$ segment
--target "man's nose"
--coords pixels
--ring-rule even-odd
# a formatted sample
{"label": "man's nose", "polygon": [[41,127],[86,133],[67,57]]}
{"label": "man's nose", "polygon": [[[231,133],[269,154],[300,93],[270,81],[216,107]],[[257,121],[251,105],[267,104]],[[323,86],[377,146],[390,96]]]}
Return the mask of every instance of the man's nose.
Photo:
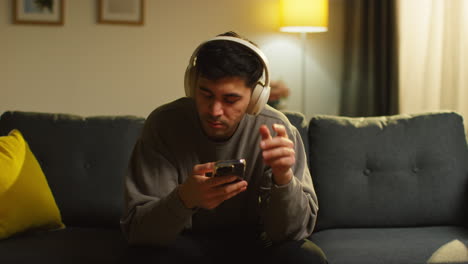
{"label": "man's nose", "polygon": [[223,107],[221,102],[217,100],[215,100],[211,103],[210,108],[210,114],[214,116],[219,116],[223,114]]}

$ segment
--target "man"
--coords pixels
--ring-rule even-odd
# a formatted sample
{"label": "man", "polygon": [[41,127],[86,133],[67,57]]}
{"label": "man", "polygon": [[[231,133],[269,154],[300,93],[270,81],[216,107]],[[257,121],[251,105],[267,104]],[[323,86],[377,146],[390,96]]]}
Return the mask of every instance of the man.
{"label": "man", "polygon": [[[125,181],[126,198],[126,211],[121,223],[124,234],[131,245],[153,245],[170,258],[220,261],[219,257],[228,256],[229,260],[243,260],[248,254],[263,260],[282,262],[287,261],[314,263],[325,263],[323,253],[311,242],[305,239],[312,233],[315,224],[318,207],[300,134],[289,122],[283,114],[266,105],[269,93],[268,64],[264,55],[255,45],[233,32],[229,32],[201,44],[195,51],[187,68],[185,79],[186,97],[162,106],[153,111],[147,119],[141,135],[134,148]],[[235,175],[213,177],[214,161],[233,159],[246,159],[245,177],[240,181]]]}

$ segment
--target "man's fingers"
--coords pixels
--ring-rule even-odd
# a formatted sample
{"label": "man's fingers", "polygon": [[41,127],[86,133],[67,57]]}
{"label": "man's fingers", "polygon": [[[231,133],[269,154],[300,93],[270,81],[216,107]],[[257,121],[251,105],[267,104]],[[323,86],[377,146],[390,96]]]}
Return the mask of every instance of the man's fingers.
{"label": "man's fingers", "polygon": [[260,134],[261,134],[262,140],[264,140],[271,139],[271,135],[269,130],[267,126],[266,125],[262,125],[259,130]]}
{"label": "man's fingers", "polygon": [[238,177],[236,176],[226,175],[228,176],[223,176],[213,177],[208,180],[210,186],[217,186],[221,185],[235,181]]}
{"label": "man's fingers", "polygon": [[273,149],[263,151],[263,157],[265,160],[276,159],[282,157],[293,157],[295,156],[295,152],[293,148],[285,147],[279,147],[277,148],[271,148]]}
{"label": "man's fingers", "polygon": [[[212,191],[207,201],[206,206],[207,209],[211,209],[216,207],[223,202],[235,196],[241,192],[245,191],[247,188],[247,182],[243,180],[238,182],[225,184],[226,185],[221,185],[213,189],[213,193]],[[222,176],[225,177],[229,177],[227,176]]]}
{"label": "man's fingers", "polygon": [[233,197],[246,190],[247,189],[247,185],[243,187],[239,188],[227,194],[224,194],[220,195],[213,199],[207,204],[206,209],[212,209],[216,208],[220,204],[225,201]]}
{"label": "man's fingers", "polygon": [[287,131],[286,133],[286,128],[282,125],[277,124],[273,124],[273,129],[277,134],[277,136],[282,137],[288,138]]}
{"label": "man's fingers", "polygon": [[279,146],[287,146],[292,147],[295,145],[289,139],[287,134],[286,129],[283,125],[277,124],[273,124],[272,128],[276,132],[276,136],[272,137],[269,130],[266,125],[262,125],[260,128],[260,132],[262,139],[260,145],[262,149],[266,149]]}
{"label": "man's fingers", "polygon": [[247,188],[246,184],[245,186],[243,186],[239,188],[235,189],[228,194],[224,197],[224,200],[228,200],[229,199],[246,190]]}
{"label": "man's fingers", "polygon": [[212,162],[208,162],[210,163],[198,164],[193,167],[193,170],[192,175],[205,175],[205,173],[209,172],[213,172],[214,167],[214,163]]}
{"label": "man's fingers", "polygon": [[267,150],[269,149],[283,147],[294,148],[294,143],[290,139],[282,137],[275,137],[270,140],[261,142],[261,147],[263,150]]}
{"label": "man's fingers", "polygon": [[238,182],[237,182],[225,185],[218,189],[218,192],[216,196],[220,197],[225,200],[226,200],[232,197],[247,188],[247,182],[245,181],[240,181]]}

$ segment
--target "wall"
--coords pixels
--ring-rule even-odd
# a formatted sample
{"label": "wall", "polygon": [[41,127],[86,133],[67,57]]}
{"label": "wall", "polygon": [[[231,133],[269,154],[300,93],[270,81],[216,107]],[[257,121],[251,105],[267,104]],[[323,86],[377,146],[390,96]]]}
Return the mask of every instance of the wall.
{"label": "wall", "polygon": [[[183,96],[183,76],[189,58],[194,48],[202,41],[229,30],[234,30],[256,42],[263,49],[270,61],[272,79],[282,79],[293,89],[286,106],[291,110],[301,110],[301,59],[302,50],[300,36],[296,34],[278,32],[277,26],[278,0],[199,0],[195,2],[187,0],[146,0],[146,18],[144,27],[96,24],[96,0],[66,0],[65,25],[60,27],[28,25],[16,25],[11,23],[11,1],[0,0],[0,112],[12,110],[71,113],[82,115],[110,115],[119,114],[145,116],[157,106]],[[328,32],[307,35],[307,73],[308,95],[307,116],[317,113],[336,114],[338,110],[341,51],[340,12],[341,0],[330,0],[330,27]]]}

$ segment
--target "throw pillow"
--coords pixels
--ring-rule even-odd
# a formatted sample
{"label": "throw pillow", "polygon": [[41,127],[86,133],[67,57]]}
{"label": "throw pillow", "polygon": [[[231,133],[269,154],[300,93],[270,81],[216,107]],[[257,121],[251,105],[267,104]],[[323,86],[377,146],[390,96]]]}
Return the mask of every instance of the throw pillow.
{"label": "throw pillow", "polygon": [[65,227],[62,221],[60,213],[48,184],[47,180],[38,162],[19,130],[13,130],[6,136],[0,137],[0,239],[4,239],[18,233],[33,230],[45,230],[56,229]]}

